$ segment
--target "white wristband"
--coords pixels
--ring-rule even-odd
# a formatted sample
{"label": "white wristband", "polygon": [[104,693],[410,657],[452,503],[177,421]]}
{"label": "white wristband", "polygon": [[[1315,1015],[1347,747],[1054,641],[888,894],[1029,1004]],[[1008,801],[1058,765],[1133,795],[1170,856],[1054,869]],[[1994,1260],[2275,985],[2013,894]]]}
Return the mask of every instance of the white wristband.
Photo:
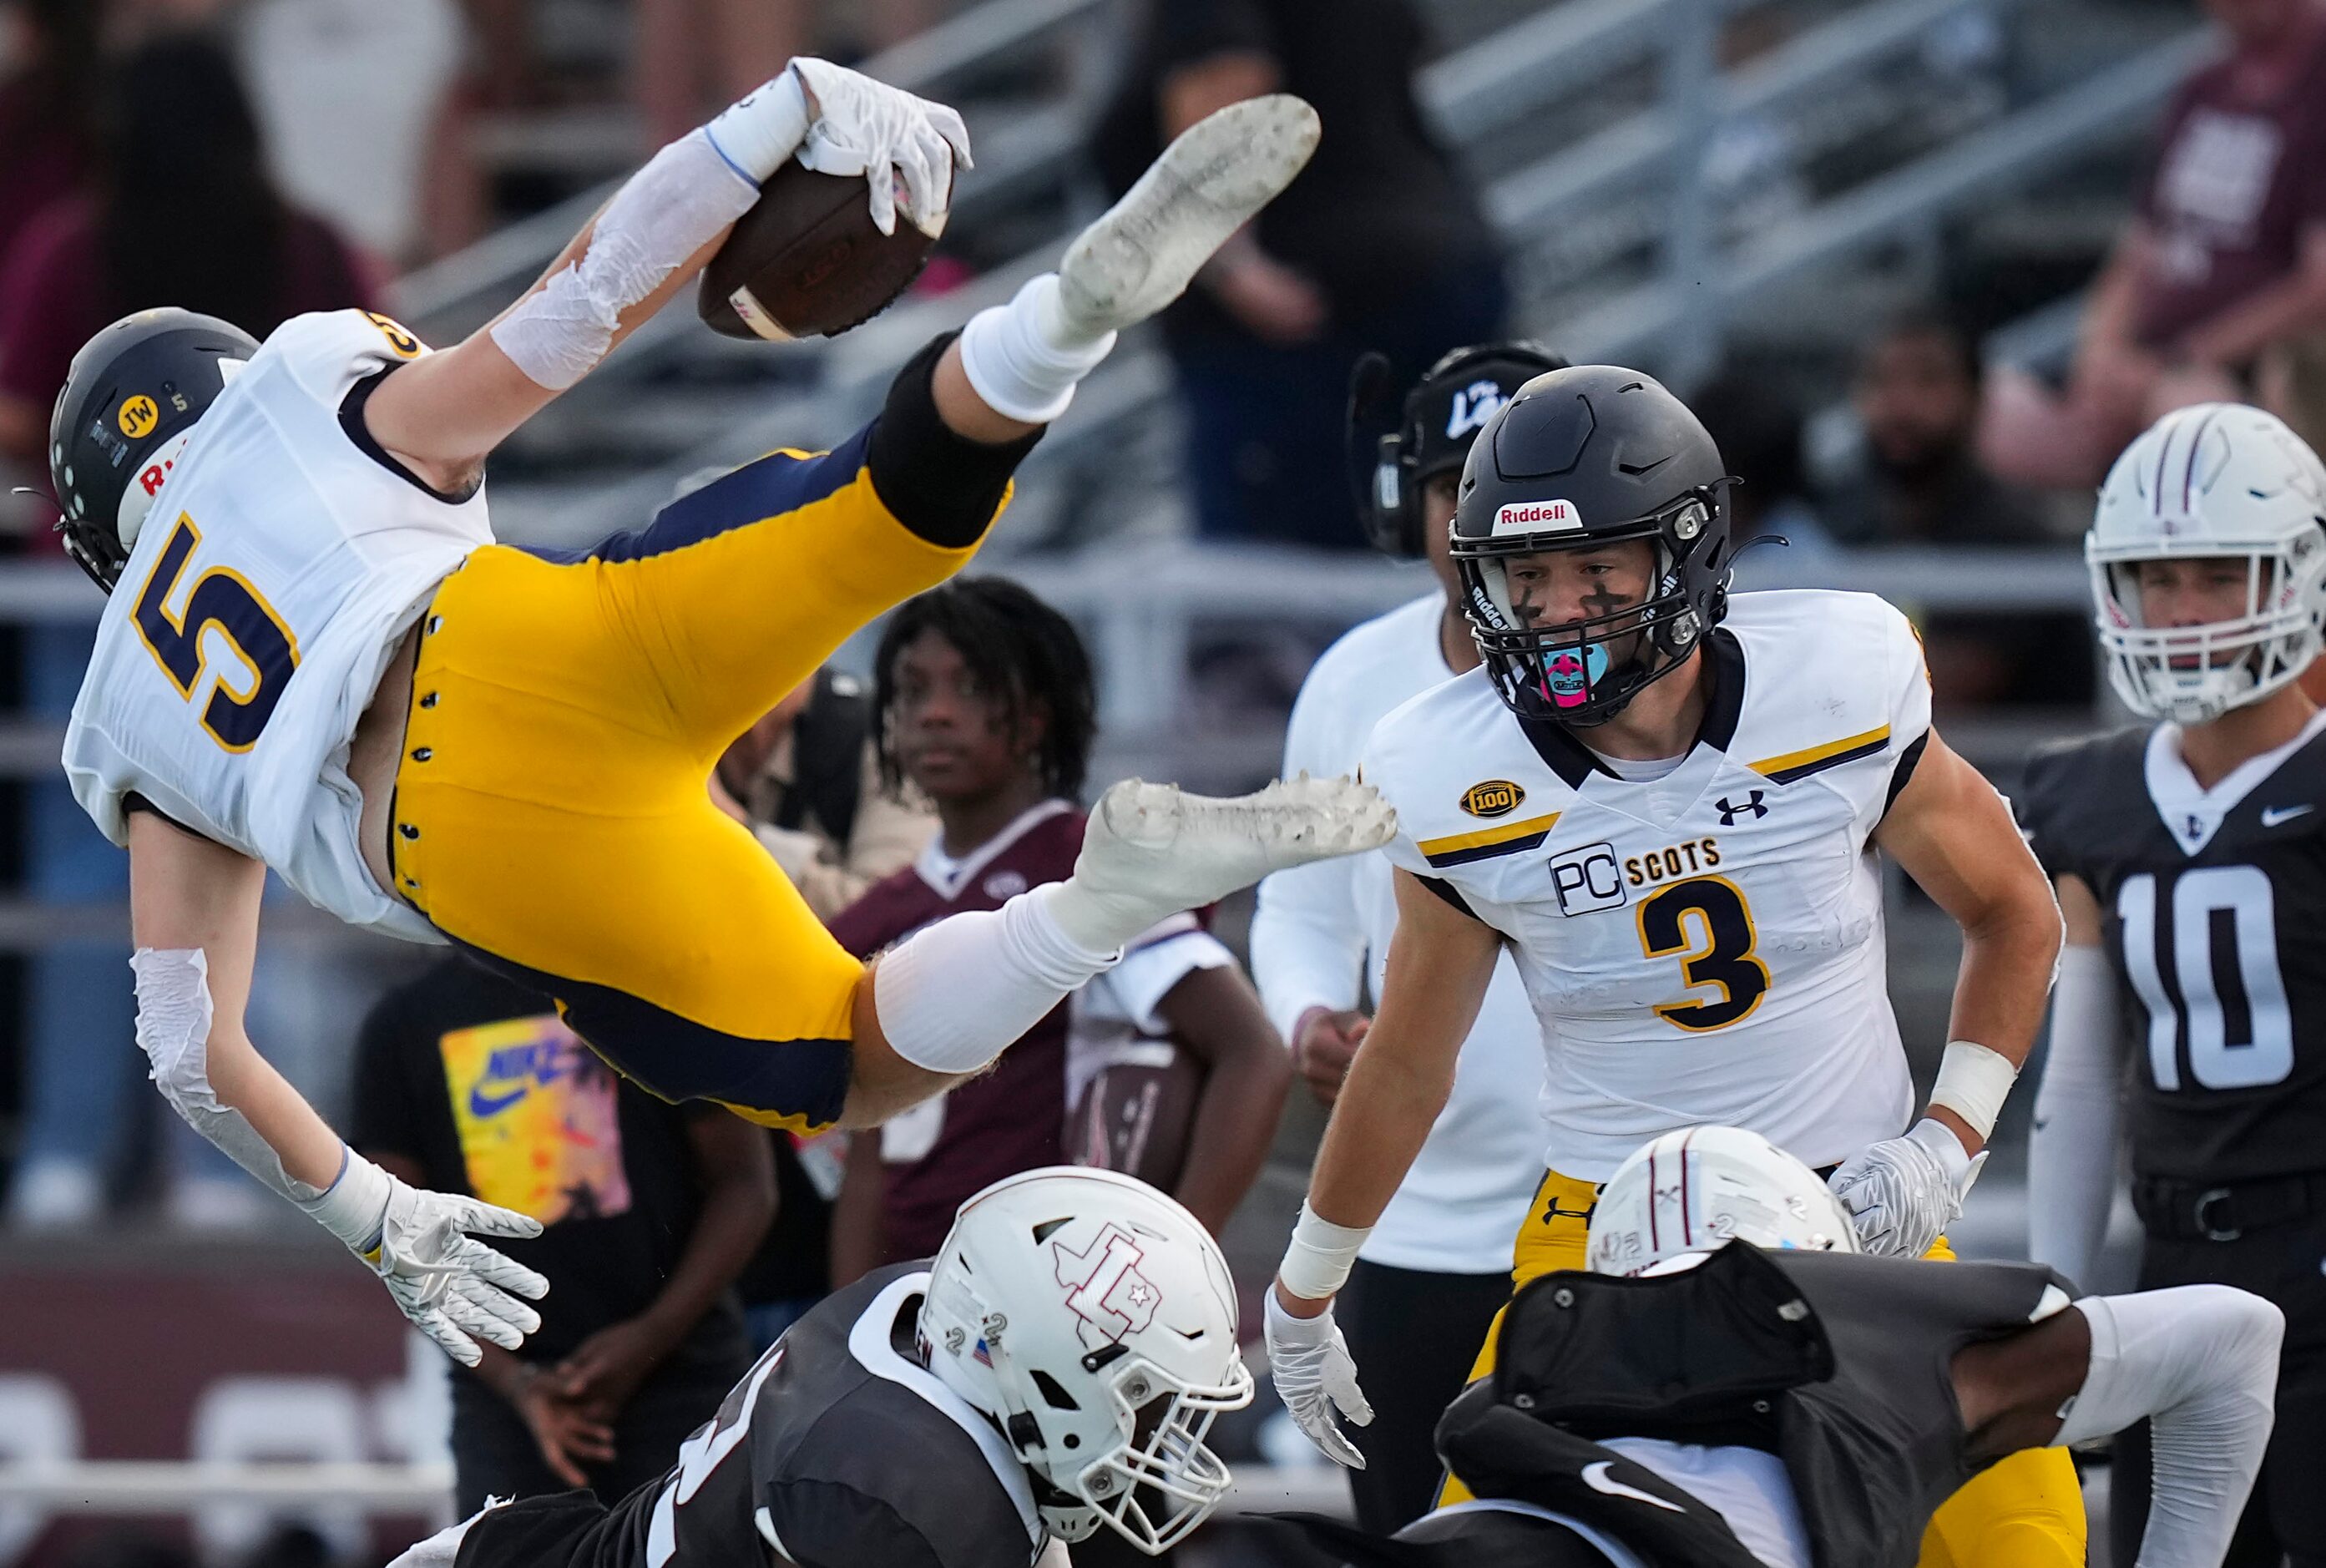
{"label": "white wristband", "polygon": [[1286,1293],[1306,1300],[1323,1300],[1336,1294],[1344,1284],[1361,1247],[1372,1228],[1340,1226],[1322,1219],[1304,1202],[1278,1276]]}
{"label": "white wristband", "polygon": [[2018,1073],[2018,1067],[1998,1052],[1971,1041],[1958,1041],[1948,1043],[1929,1103],[1932,1107],[1944,1106],[1956,1114],[1984,1140],[1992,1136],[1994,1126]]}

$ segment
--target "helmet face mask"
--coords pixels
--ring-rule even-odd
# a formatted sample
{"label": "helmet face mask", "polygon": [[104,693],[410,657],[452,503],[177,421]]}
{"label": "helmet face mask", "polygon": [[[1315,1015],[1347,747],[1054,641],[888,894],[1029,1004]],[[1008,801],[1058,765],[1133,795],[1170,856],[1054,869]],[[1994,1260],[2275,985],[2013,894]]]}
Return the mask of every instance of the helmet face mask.
{"label": "helmet face mask", "polygon": [[[1703,638],[1725,616],[1732,558],[1727,475],[1715,444],[1693,413],[1652,378],[1620,367],[1579,365],[1526,382],[1478,434],[1465,462],[1449,548],[1462,586],[1461,605],[1491,680],[1505,705],[1523,720],[1583,728],[1612,720],[1650,684],[1684,667]],[[1512,593],[1511,563],[1521,557],[1643,540],[1653,551],[1649,582],[1639,602],[1563,623],[1545,623]]]}
{"label": "helmet face mask", "polygon": [[[2238,405],[2201,405],[2167,415],[2120,455],[2103,488],[2086,547],[2098,639],[2114,690],[2129,709],[2145,717],[2196,725],[2259,700],[2291,683],[2321,650],[2326,619],[2326,466],[2293,434],[2270,415]],[[2149,624],[2141,567],[2157,562],[2197,563],[2232,560],[2245,581],[2229,615],[2191,624]]]}
{"label": "helmet face mask", "polygon": [[1096,1169],[1053,1168],[1006,1179],[965,1202],[933,1266],[918,1337],[938,1377],[993,1422],[1036,1483],[1040,1514],[1049,1532],[1073,1543],[1108,1526],[1149,1554],[1165,1551],[1206,1518],[1230,1486],[1228,1468],[1204,1442],[1215,1415],[1250,1403],[1254,1386],[1237,1349],[1235,1298],[1227,1265],[1203,1225],[1166,1196],[1130,1178]]}

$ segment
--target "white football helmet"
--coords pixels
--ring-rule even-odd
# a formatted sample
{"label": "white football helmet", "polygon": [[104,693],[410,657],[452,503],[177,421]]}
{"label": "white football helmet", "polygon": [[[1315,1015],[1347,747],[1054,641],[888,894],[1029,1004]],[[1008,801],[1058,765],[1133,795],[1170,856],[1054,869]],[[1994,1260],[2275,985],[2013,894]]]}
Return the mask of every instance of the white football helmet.
{"label": "white football helmet", "polygon": [[1213,1237],[1184,1207],[1140,1181],[1103,1170],[1060,1166],[1027,1171],[991,1185],[964,1202],[933,1265],[919,1330],[931,1367],[947,1386],[996,1421],[1013,1451],[1047,1488],[1039,1509],[1050,1532],[1072,1543],[1088,1537],[1103,1521],[1149,1554],[1160,1554],[1203,1522],[1229,1488],[1231,1474],[1203,1441],[1216,1413],[1246,1405],[1254,1387],[1238,1349],[1238,1311],[1231,1273]]}
{"label": "white football helmet", "polygon": [[[2199,724],[2267,695],[2294,679],[2320,650],[2326,620],[2326,468],[2311,448],[2274,415],[2240,404],[2202,404],[2169,413],[2119,456],[2102,489],[2086,547],[2099,638],[2112,685],[2127,707],[2146,717]],[[2145,560],[2238,556],[2247,563],[2246,611],[2238,618],[2191,627],[2145,626],[2135,568]]]}
{"label": "white football helmet", "polygon": [[1632,1153],[1600,1190],[1589,1224],[1586,1264],[1592,1272],[1629,1276],[1662,1271],[1655,1266],[1683,1255],[1707,1254],[1737,1238],[1764,1248],[1857,1252],[1854,1226],[1826,1184],[1810,1168],[1754,1133],[1730,1126],[1704,1125],[1666,1134]]}

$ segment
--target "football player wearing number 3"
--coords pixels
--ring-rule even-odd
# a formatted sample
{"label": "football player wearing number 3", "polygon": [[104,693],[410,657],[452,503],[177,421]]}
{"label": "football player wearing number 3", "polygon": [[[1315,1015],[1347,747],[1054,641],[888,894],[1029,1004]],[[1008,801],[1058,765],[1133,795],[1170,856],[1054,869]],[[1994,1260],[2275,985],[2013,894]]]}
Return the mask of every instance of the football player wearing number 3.
{"label": "football player wearing number 3", "polygon": [[[1491,420],[1470,450],[1456,505],[1452,549],[1484,666],[1415,698],[1376,726],[1362,771],[1397,808],[1398,923],[1375,1021],[1336,1103],[1290,1248],[1267,1304],[1270,1367],[1289,1409],[1329,1455],[1359,1464],[1335,1417],[1369,1415],[1329,1308],[1356,1252],[1430,1129],[1500,950],[1511,947],[1544,1036],[1549,1171],[1517,1237],[1515,1281],[1580,1266],[1597,1189],[1641,1143],[1697,1122],[1744,1126],[1831,1178],[1867,1253],[1937,1255],[2043,1012],[2061,931],[2052,893],[1997,793],[1935,734],[1921,647],[1903,617],[1878,598],[1828,591],[1727,594],[1733,555],[1724,462],[1696,416],[1652,379],[1616,367],[1576,367],[1536,378]],[[1998,1464],[1941,1509],[1924,1543],[1926,1564],[2068,1568],[2084,1562],[2083,1506],[2065,1454],[2034,1452]],[[1945,1066],[1921,1119],[1886,986],[1878,849],[1897,862],[1964,930]]]}
{"label": "football player wearing number 3", "polygon": [[1050,273],[925,348],[896,378],[881,414],[829,453],[776,453],[723,476],[584,554],[543,555],[494,543],[481,481],[486,456],[693,279],[786,163],[865,182],[874,226],[938,231],[966,133],[954,111],[819,61],[803,60],[636,173],[524,296],[465,341],[435,354],[391,321],[352,310],[294,318],[261,346],[224,322],[164,309],[115,323],[78,354],[52,423],[51,467],[68,549],[110,593],[63,750],[76,798],[131,858],[138,1041],[172,1106],[265,1184],[298,1204],[378,1271],[399,1306],[449,1354],[474,1365],[475,1336],[514,1349],[546,1282],[463,1234],[533,1235],[527,1217],[405,1186],[353,1153],[254,1049],[243,1027],[266,867],[346,921],[415,941],[445,942],[556,1001],[581,1036],[623,1072],[667,1099],[706,1098],[793,1130],[876,1123],[981,1069],[1151,925],[1287,866],[1382,843],[1391,824],[1367,789],[1307,780],[1222,803],[1130,780],[1093,809],[1074,876],[1003,905],[929,926],[868,967],[837,946],[763,850],[711,803],[708,777],[725,748],[867,621],[965,565],[1006,501],[1011,472],[1125,328],[1168,304],[1215,248],[1299,172],[1320,135],[1313,108],[1281,94],[1230,106],[1187,130]]}
{"label": "football player wearing number 3", "polygon": [[[2030,1240],[2034,1259],[2085,1279],[2104,1234],[2115,1179],[2127,1033],[2135,1063],[2130,1130],[2134,1204],[2144,1227],[2140,1289],[2206,1282],[2234,1284],[2276,1302],[2287,1320],[2273,1437],[2229,1563],[2326,1564],[2326,929],[2320,904],[2326,870],[2326,720],[2297,678],[2319,654],[2326,615],[2326,465],[2275,416],[2242,406],[2201,405],[2171,414],[2122,453],[2103,488],[2087,544],[2100,645],[2118,696],[2154,724],[2072,742],[2031,759],[2020,806],[2034,852],[2055,878],[2068,934],[2031,1147]],[[2119,1438],[2110,1525],[2120,1563],[2149,1510],[2145,1435]]]}

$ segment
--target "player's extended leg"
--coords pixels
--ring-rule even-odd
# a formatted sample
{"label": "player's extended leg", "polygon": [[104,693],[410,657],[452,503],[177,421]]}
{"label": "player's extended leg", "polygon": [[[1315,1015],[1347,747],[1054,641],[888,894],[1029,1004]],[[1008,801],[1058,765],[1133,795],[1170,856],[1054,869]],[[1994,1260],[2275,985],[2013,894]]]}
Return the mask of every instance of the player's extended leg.
{"label": "player's extended leg", "polygon": [[1047,425],[1065,412],[1077,382],[1106,357],[1119,330],[1149,318],[1183,293],[1197,269],[1303,168],[1319,134],[1316,112],[1299,99],[1277,94],[1229,106],[1181,134],[1134,188],[1071,244],[1057,271],[1031,281],[1009,305],[980,312],[956,341],[936,340],[898,374],[879,418],[827,454],[773,453],[668,505],[646,529],[612,537],[563,570],[591,573],[605,602],[602,643],[584,652],[619,686],[648,686],[679,738],[709,761],[878,614],[946,578],[966,563],[1006,502],[1011,475]]}

